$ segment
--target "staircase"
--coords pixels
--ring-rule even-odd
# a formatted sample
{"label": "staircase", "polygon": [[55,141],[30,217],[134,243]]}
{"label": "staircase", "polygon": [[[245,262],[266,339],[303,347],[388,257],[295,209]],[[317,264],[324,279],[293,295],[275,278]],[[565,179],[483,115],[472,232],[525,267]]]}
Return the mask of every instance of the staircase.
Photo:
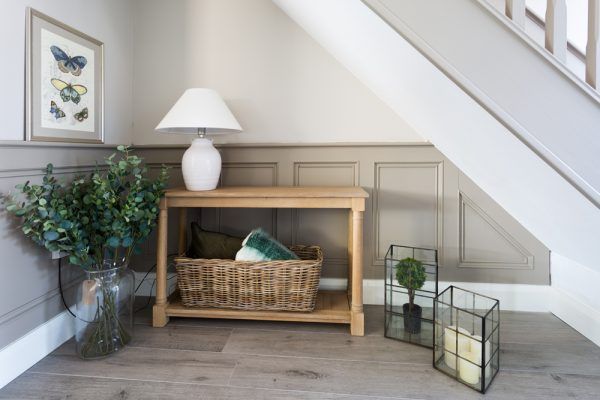
{"label": "staircase", "polygon": [[575,326],[600,342],[600,296],[584,293],[574,282],[600,282],[600,261],[596,249],[600,243],[600,98],[596,87],[598,80],[598,0],[590,0],[590,36],[585,63],[587,83],[565,66],[567,42],[565,24],[564,1],[548,1],[545,28],[545,48],[540,46],[521,29],[526,13],[523,0],[507,0],[505,7],[508,18],[487,2],[478,0],[425,0],[413,1],[391,0],[322,0],[316,1],[272,0],[285,12],[423,136],[430,141],[480,187],[553,252],[552,264],[553,284],[573,300],[591,307],[598,322],[592,333],[584,326]]}

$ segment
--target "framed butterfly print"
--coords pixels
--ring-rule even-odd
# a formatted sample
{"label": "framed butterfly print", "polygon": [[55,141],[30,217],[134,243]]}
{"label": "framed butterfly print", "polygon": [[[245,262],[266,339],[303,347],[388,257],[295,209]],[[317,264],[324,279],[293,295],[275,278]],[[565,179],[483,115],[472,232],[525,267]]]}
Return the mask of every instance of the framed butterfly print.
{"label": "framed butterfly print", "polygon": [[103,43],[54,19],[28,7],[27,24],[26,83],[26,140],[91,143],[104,143],[104,138],[104,66]]}

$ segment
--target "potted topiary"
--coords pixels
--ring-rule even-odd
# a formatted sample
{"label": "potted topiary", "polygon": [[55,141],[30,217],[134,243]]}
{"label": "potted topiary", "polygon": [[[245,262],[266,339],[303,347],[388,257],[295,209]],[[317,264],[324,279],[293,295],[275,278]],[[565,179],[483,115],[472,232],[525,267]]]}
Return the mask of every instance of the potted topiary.
{"label": "potted topiary", "polygon": [[151,232],[156,223],[160,200],[166,184],[167,172],[163,166],[156,179],[149,179],[142,159],[132,154],[127,146],[118,146],[119,157],[114,154],[106,159],[104,168],[98,167],[88,177],[78,177],[67,183],[60,183],[53,174],[53,165],[49,163],[41,184],[25,183],[16,187],[20,192],[19,199],[9,195],[3,198],[7,210],[22,219],[21,231],[37,244],[50,251],[64,253],[70,264],[80,266],[87,275],[78,292],[76,345],[79,355],[84,359],[102,357],[120,349],[130,341],[133,327],[133,274],[127,267],[133,253]]}
{"label": "potted topiary", "polygon": [[425,268],[422,262],[411,257],[407,257],[399,261],[395,266],[396,272],[396,277],[398,284],[406,288],[408,293],[409,303],[403,304],[404,330],[412,334],[416,334],[420,333],[421,327],[422,308],[418,305],[414,303],[415,295],[415,291],[422,288],[426,281],[427,277]]}

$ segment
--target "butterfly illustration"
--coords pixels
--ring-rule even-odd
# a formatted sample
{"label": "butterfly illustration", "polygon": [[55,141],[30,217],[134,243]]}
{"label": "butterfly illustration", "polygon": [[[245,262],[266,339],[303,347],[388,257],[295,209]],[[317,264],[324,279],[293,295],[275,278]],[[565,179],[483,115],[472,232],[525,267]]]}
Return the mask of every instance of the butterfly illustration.
{"label": "butterfly illustration", "polygon": [[55,102],[51,100],[51,104],[50,113],[54,115],[55,119],[58,119],[66,116],[63,110],[59,108]]}
{"label": "butterfly illustration", "polygon": [[74,114],[74,118],[78,120],[77,121],[81,122],[88,118],[88,108],[86,107],[79,112]]}
{"label": "butterfly illustration", "polygon": [[53,45],[50,49],[55,59],[58,63],[59,69],[64,73],[71,73],[76,76],[79,76],[87,63],[87,59],[83,56],[70,57],[62,50],[58,47]]}
{"label": "butterfly illustration", "polygon": [[71,101],[76,104],[80,103],[81,95],[87,94],[87,89],[84,85],[69,84],[59,79],[54,78],[50,80],[52,84],[56,89],[60,91],[60,95],[61,99],[65,102]]}

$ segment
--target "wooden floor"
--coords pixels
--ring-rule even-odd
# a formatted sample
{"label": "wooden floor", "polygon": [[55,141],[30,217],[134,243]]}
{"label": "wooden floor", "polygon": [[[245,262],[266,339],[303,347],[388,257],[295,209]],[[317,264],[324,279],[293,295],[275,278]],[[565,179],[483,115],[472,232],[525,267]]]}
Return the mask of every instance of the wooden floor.
{"label": "wooden floor", "polygon": [[[366,337],[351,337],[346,326],[296,323],[224,320],[172,319],[168,327],[155,329],[150,326],[149,308],[138,315],[134,343],[120,353],[99,361],[80,361],[75,354],[73,343],[65,344],[0,391],[0,399],[181,399],[343,399],[347,400],[395,398],[408,399],[476,399],[485,397],[432,369],[430,350],[386,339],[382,335],[383,320],[382,307],[368,306],[366,312]],[[503,312],[501,329],[501,370],[484,399],[600,399],[600,349],[550,314]]]}

